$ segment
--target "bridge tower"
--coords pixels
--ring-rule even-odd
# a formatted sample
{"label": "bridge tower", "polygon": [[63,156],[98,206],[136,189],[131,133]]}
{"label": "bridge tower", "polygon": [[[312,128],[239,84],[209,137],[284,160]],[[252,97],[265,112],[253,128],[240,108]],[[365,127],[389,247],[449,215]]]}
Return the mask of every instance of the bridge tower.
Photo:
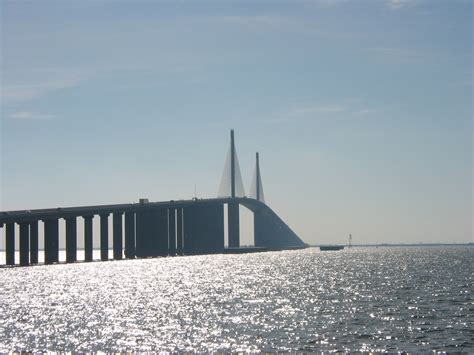
{"label": "bridge tower", "polygon": [[[240,245],[240,223],[239,208],[239,204],[235,202],[230,202],[228,205],[228,246],[231,248],[238,248]],[[236,197],[235,192],[235,166],[236,156],[234,140],[234,131],[232,128],[231,133],[231,192],[231,197],[234,198]]]}
{"label": "bridge tower", "polygon": [[[260,153],[256,152],[256,199],[259,200],[260,200],[260,186],[261,184],[259,162],[259,154]],[[262,198],[263,196],[263,190],[262,192]]]}
{"label": "bridge tower", "polygon": [[230,133],[231,143],[230,150],[231,148],[231,197],[235,199],[235,151],[234,134],[234,130],[232,129]]}
{"label": "bridge tower", "polygon": [[256,163],[251,184],[249,197],[253,198],[264,203],[265,203],[264,195],[263,191],[263,187],[260,170],[259,159],[259,154],[257,151],[256,156]]}
{"label": "bridge tower", "polygon": [[[220,185],[218,196],[221,197],[229,197],[233,199],[239,197],[245,196],[240,169],[236,152],[234,138],[234,130],[232,129],[230,133],[230,145]],[[240,245],[240,227],[239,204],[237,201],[232,201],[228,203],[228,246],[231,248],[238,248]]]}
{"label": "bridge tower", "polygon": [[[256,247],[267,247],[272,244],[271,237],[271,232],[267,230],[266,226],[269,224],[261,208],[254,210],[254,243]],[[256,156],[256,162],[251,185],[250,189],[250,193],[249,197],[253,198],[264,203],[265,203],[264,199],[263,186],[261,178],[259,159],[259,154],[257,151]]]}

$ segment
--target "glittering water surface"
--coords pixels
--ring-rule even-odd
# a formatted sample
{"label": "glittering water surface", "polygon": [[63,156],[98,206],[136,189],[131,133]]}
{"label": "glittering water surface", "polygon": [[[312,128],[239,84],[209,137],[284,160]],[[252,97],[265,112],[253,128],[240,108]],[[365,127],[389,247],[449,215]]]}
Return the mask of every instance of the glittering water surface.
{"label": "glittering water surface", "polygon": [[355,248],[338,252],[320,252],[316,249],[237,255],[216,255],[89,263],[0,269],[0,350],[164,350],[173,351],[306,350],[453,350],[474,351],[474,328],[473,273],[474,248]]}

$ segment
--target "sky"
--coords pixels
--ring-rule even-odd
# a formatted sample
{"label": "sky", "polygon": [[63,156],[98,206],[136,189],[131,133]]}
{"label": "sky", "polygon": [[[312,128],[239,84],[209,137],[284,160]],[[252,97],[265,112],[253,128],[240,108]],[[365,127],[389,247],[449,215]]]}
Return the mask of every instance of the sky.
{"label": "sky", "polygon": [[[355,243],[473,242],[473,56],[473,3],[469,0],[397,0],[205,1],[97,0],[43,1],[1,0],[1,122],[0,211],[133,202],[145,197],[153,201],[199,197],[216,197],[229,143],[229,130],[235,129],[236,147],[245,188],[249,192],[256,151],[260,152],[260,165],[266,203],[307,243],[346,243],[350,232]],[[243,241],[249,240],[249,213],[243,212]]]}

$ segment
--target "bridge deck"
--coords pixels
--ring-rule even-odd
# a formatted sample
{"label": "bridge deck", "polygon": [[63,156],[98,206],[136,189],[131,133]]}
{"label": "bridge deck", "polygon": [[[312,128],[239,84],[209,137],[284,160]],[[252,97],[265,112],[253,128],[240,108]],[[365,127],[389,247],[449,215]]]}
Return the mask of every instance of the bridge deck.
{"label": "bridge deck", "polygon": [[38,220],[52,218],[64,218],[68,217],[93,215],[110,214],[116,212],[121,212],[134,211],[142,209],[157,208],[181,208],[193,205],[197,203],[201,204],[210,203],[228,203],[232,201],[239,203],[248,199],[247,198],[214,198],[202,199],[180,200],[175,200],[140,203],[118,204],[104,205],[80,206],[76,207],[62,207],[41,209],[2,211],[0,213],[0,224],[12,222],[19,222],[33,220]]}
{"label": "bridge deck", "polygon": [[[113,246],[113,259],[118,260],[125,258],[224,253],[245,253],[287,249],[293,247],[304,247],[305,244],[274,211],[261,201],[245,197],[231,198],[220,198],[200,199],[121,204],[8,211],[0,212],[0,227],[5,230],[4,234],[7,265],[17,265],[15,250],[20,252],[19,265],[38,264],[39,227],[43,228],[44,264],[58,263],[60,239],[66,247],[66,262],[77,262],[78,238],[83,238],[85,261],[92,261],[94,232],[93,217],[98,215],[101,261],[109,260],[109,248]],[[239,205],[245,206],[254,213],[254,234],[255,248],[240,248]],[[228,248],[225,248],[224,233],[224,204],[228,205],[227,212]],[[78,236],[77,218],[82,218],[84,223],[83,236]],[[65,233],[59,229],[59,219],[65,219]],[[109,215],[113,215],[112,222],[109,221]],[[44,221],[40,226],[39,221]]]}

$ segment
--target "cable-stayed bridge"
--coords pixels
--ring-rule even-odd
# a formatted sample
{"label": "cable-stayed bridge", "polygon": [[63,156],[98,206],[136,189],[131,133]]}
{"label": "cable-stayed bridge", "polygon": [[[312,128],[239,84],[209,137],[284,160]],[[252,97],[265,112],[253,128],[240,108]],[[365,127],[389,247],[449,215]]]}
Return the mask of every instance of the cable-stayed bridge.
{"label": "cable-stayed bridge", "polygon": [[[6,257],[6,265],[25,265],[38,264],[40,227],[44,246],[44,264],[51,264],[59,262],[59,247],[61,237],[65,242],[66,262],[77,262],[78,238],[82,239],[84,247],[84,261],[93,261],[93,252],[94,216],[99,216],[100,260],[109,260],[109,249],[113,249],[113,259],[184,255],[250,251],[250,248],[240,248],[240,224],[239,207],[244,206],[254,213],[254,250],[279,250],[307,246],[269,206],[265,205],[258,153],[256,155],[256,164],[249,197],[245,195],[234,142],[234,133],[232,129],[231,141],[217,198],[153,202],[142,200],[138,203],[29,210],[0,212],[0,227],[4,230],[2,234],[4,241]],[[78,236],[77,219],[82,217],[84,225],[83,236]],[[65,219],[65,234],[60,236],[59,223],[61,219]],[[228,247],[225,246],[225,219],[227,222]],[[109,245],[109,230],[110,226],[112,230],[112,245]],[[227,216],[225,216],[225,204],[227,208]],[[112,223],[108,222],[112,214]]]}

